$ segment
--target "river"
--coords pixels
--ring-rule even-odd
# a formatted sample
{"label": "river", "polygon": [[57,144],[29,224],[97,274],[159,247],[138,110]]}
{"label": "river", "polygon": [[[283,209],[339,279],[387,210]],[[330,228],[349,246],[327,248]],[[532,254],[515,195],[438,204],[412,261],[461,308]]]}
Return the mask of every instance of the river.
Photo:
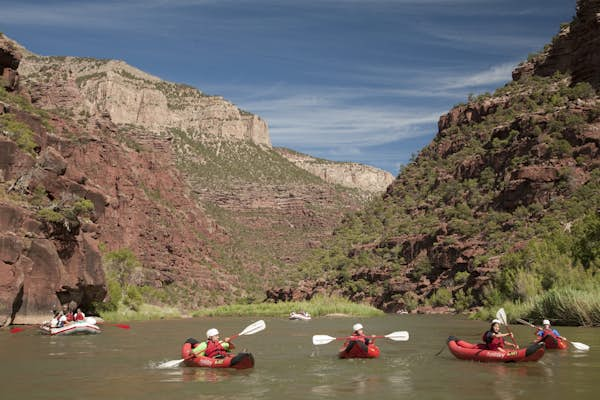
{"label": "river", "polygon": [[[195,368],[158,368],[162,362],[180,358],[180,346],[187,337],[202,339],[207,328],[216,327],[225,335],[234,335],[259,318],[207,318],[132,322],[129,330],[106,325],[100,335],[53,337],[41,335],[33,328],[14,334],[0,329],[0,400],[63,399],[178,399],[343,399],[366,398],[370,400],[391,399],[596,399],[600,397],[600,329],[560,327],[562,336],[591,345],[591,351],[579,352],[572,350],[547,352],[539,362],[518,364],[487,364],[457,360],[446,349],[436,357],[449,334],[475,342],[489,324],[450,316],[390,315],[375,318],[317,318],[311,321],[292,321],[265,317],[267,328],[257,334],[239,337],[235,342],[238,350],[246,349],[255,355],[256,365],[250,370],[215,370]],[[312,334],[344,336],[350,333],[352,324],[360,320],[367,334],[381,335],[402,330],[410,331],[410,340],[405,342],[378,339],[381,355],[380,359],[360,360],[340,360],[335,357],[341,342],[312,346]],[[529,327],[512,325],[518,343],[525,344],[534,336]]]}

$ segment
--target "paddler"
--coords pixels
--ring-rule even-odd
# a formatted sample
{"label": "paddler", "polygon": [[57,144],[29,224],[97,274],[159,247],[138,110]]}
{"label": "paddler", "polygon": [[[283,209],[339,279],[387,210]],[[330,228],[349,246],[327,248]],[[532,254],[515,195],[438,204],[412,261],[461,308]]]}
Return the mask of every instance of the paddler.
{"label": "paddler", "polygon": [[537,328],[537,337],[538,335],[540,337],[539,341],[543,341],[545,336],[551,336],[565,341],[569,341],[566,338],[561,336],[557,330],[552,328],[549,320],[545,318],[542,322],[543,328]]}
{"label": "paddler", "polygon": [[355,346],[358,345],[364,353],[368,352],[368,345],[374,342],[374,339],[365,335],[364,332],[364,328],[362,324],[357,323],[352,326],[353,331],[352,335],[348,338],[344,345],[346,347],[341,349],[346,352],[348,352]]}
{"label": "paddler", "polygon": [[220,340],[219,331],[215,328],[211,328],[206,332],[207,340],[199,344],[190,351],[196,356],[203,356],[213,358],[224,358],[234,347],[233,343],[230,342],[230,338],[226,337],[223,341]]}
{"label": "paddler", "polygon": [[520,348],[516,344],[510,343],[505,342],[504,338],[508,336],[514,340],[514,336],[512,332],[508,333],[500,333],[500,327],[501,321],[497,319],[492,320],[490,329],[483,334],[482,339],[486,345],[488,350],[493,350],[497,351],[506,352],[505,348],[504,350],[505,345],[509,345],[516,349]]}

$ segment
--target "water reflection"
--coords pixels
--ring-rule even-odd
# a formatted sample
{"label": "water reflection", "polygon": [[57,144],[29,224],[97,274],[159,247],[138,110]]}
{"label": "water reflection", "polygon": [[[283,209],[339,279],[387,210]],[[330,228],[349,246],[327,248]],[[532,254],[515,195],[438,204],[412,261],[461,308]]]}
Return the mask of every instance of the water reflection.
{"label": "water reflection", "polygon": [[230,379],[233,373],[239,371],[233,371],[226,369],[195,368],[181,368],[181,372],[179,374],[183,382],[202,382],[215,383],[223,381]]}

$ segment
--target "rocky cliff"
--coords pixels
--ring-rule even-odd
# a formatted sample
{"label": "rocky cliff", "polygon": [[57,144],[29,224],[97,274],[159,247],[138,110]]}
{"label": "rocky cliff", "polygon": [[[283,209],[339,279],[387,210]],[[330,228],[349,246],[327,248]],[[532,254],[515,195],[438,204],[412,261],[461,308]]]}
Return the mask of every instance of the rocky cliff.
{"label": "rocky cliff", "polygon": [[600,37],[598,33],[600,22],[600,1],[596,0],[577,1],[576,16],[570,24],[563,24],[558,34],[553,38],[552,43],[547,45],[542,52],[532,57],[526,62],[521,64],[513,73],[513,78],[517,80],[524,76],[532,75],[545,76],[550,76],[557,71],[570,74],[574,83],[587,82],[597,89],[600,88]]}
{"label": "rocky cliff", "polygon": [[384,192],[394,179],[393,175],[388,172],[369,166],[361,164],[348,162],[344,163],[315,158],[308,155],[299,153],[285,148],[275,148],[277,152],[299,167],[319,177],[327,182],[350,188],[354,188],[372,194],[378,194]]}
{"label": "rocky cliff", "polygon": [[173,305],[183,310],[241,300],[261,299],[266,288],[284,281],[307,250],[316,247],[348,211],[358,210],[363,194],[328,183],[294,165],[271,148],[266,124],[258,117],[242,111],[219,97],[205,95],[191,87],[164,82],[120,62],[63,57],[39,57],[1,36],[0,57],[4,83],[0,93],[0,239],[2,243],[0,285],[0,323],[38,322],[48,318],[49,311],[62,303],[75,302],[89,312],[105,301],[135,308],[140,300],[160,305]]}
{"label": "rocky cliff", "polygon": [[[562,284],[577,276],[581,279],[596,270],[583,271],[577,255],[567,247],[578,240],[572,230],[580,235],[587,221],[594,220],[600,206],[600,99],[595,91],[600,65],[596,48],[600,34],[600,2],[580,0],[576,17],[541,54],[515,69],[513,81],[491,95],[482,95],[440,117],[437,136],[421,151],[416,160],[404,168],[381,200],[375,201],[362,212],[347,217],[321,249],[300,266],[306,277],[296,285],[274,288],[267,293],[272,300],[307,299],[320,292],[336,293],[358,301],[365,301],[387,310],[461,310],[495,302],[505,296],[523,301],[540,290],[552,288],[553,282]],[[523,265],[514,258],[521,250],[529,250],[529,259]],[[550,242],[559,237],[561,242]]]}
{"label": "rocky cliff", "polygon": [[88,123],[97,118],[108,118],[116,125],[136,125],[156,134],[175,129],[194,133],[194,139],[215,140],[248,140],[260,145],[271,146],[267,123],[256,115],[245,112],[219,96],[209,96],[190,86],[167,82],[137,69],[121,61],[70,57],[43,57],[26,52],[19,69],[24,85],[28,88],[33,104],[45,109],[68,110],[75,118]]}

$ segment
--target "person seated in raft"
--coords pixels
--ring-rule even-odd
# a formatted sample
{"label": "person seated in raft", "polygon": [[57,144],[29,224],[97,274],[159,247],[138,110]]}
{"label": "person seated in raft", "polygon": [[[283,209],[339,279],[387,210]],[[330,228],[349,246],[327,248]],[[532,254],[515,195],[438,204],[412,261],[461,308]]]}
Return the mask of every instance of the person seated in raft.
{"label": "person seated in raft", "polygon": [[85,315],[78,306],[75,316],[74,314],[74,320],[77,321],[85,321]]}
{"label": "person seated in raft", "polygon": [[62,311],[58,310],[60,311],[56,311],[55,315],[53,318],[50,322],[50,327],[54,328],[58,328],[63,327],[66,323],[67,325],[67,318]]}
{"label": "person seated in raft", "polygon": [[235,346],[230,342],[230,338],[228,336],[222,341],[219,340],[219,331],[215,328],[211,328],[206,332],[207,340],[199,344],[190,351],[196,356],[203,356],[213,358],[224,358]]}
{"label": "person seated in raft", "polygon": [[511,333],[500,333],[500,327],[501,321],[497,319],[492,320],[490,329],[483,334],[482,338],[488,350],[493,350],[497,351],[506,352],[504,348],[506,344],[514,348],[519,349],[518,345],[511,343],[506,343],[503,337],[510,336],[514,341],[514,336],[511,331]]}
{"label": "person seated in raft", "polygon": [[363,352],[368,352],[368,345],[374,342],[374,339],[367,337],[364,333],[364,328],[362,324],[358,323],[353,325],[353,332],[351,336],[347,340],[344,345],[346,347],[341,349],[346,352],[348,352],[356,345],[360,347]]}
{"label": "person seated in raft", "polygon": [[66,319],[65,324],[64,322],[65,325],[68,324],[72,323],[74,320],[74,315],[72,309],[66,304],[65,303],[62,307],[62,312]]}
{"label": "person seated in raft", "polygon": [[542,321],[543,328],[537,328],[537,331],[536,335],[540,337],[539,341],[543,341],[543,338],[548,335],[549,335],[562,340],[567,341],[567,339],[566,338],[561,336],[557,330],[552,328],[550,322],[547,318]]}

